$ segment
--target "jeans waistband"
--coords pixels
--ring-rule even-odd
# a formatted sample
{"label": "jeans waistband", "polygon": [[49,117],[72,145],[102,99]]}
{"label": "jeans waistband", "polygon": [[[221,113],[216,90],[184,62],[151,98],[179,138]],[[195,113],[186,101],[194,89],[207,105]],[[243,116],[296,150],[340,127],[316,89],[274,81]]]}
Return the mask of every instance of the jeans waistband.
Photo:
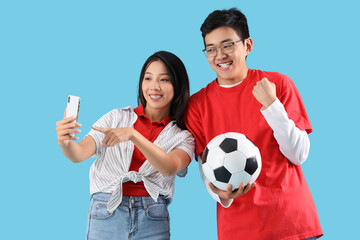
{"label": "jeans waistband", "polygon": [[[131,208],[140,207],[146,208],[149,206],[156,204],[164,204],[168,205],[170,201],[163,196],[164,195],[160,195],[157,200],[158,201],[154,201],[151,197],[147,197],[127,196],[123,196],[122,199],[120,206],[131,207]],[[108,193],[98,192],[99,193],[94,193],[92,196],[93,199],[106,202],[108,201],[111,195],[112,194]]]}

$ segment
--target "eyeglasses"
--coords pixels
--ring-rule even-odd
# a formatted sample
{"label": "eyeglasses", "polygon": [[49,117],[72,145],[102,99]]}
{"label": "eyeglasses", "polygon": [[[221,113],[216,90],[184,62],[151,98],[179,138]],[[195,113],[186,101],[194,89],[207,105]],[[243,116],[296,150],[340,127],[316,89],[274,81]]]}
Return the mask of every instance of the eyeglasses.
{"label": "eyeglasses", "polygon": [[237,41],[231,42],[227,42],[223,44],[218,47],[208,47],[203,50],[202,50],[207,58],[211,58],[216,56],[217,54],[217,49],[221,49],[219,50],[224,54],[229,54],[233,52],[235,48],[235,44],[236,44],[242,41],[243,40],[239,40]]}

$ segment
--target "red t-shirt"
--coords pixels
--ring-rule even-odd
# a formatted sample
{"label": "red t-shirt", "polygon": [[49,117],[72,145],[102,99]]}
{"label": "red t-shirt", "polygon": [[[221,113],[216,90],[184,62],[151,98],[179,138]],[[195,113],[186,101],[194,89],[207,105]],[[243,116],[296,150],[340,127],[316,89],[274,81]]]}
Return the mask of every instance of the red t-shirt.
{"label": "red t-shirt", "polygon": [[[141,134],[147,139],[152,142],[154,142],[160,133],[171,120],[170,116],[166,118],[161,121],[156,122],[152,122],[145,114],[143,105],[139,105],[134,111],[138,116],[138,118],[134,124],[134,129],[138,131]],[[123,183],[123,196],[149,196],[149,194],[145,188],[143,182],[135,183],[130,181]],[[136,171],[138,172],[141,165],[145,162],[146,158],[135,145],[130,166],[129,171]]]}
{"label": "red t-shirt", "polygon": [[224,88],[218,85],[216,79],[191,97],[188,109],[185,118],[185,123],[194,136],[196,143],[196,156],[202,153],[207,143],[217,135],[227,132],[239,132],[244,134],[259,148],[262,159],[262,169],[254,188],[244,195],[235,199],[229,208],[224,208],[218,203],[217,210],[218,236],[220,240],[241,239],[259,239],[263,240],[294,239],[302,239],[315,236],[319,236],[323,234],[318,217],[315,205],[300,166],[295,165],[288,161],[284,155],[280,152],[278,143],[273,136],[273,132],[260,111],[262,106],[253,96],[252,91],[257,81],[265,77],[275,84],[277,97],[283,104],[288,114],[289,118],[293,120],[299,129],[303,129],[310,133],[312,128],[300,95],[292,80],[286,76],[279,73],[249,69],[248,75],[241,84],[230,88]]}

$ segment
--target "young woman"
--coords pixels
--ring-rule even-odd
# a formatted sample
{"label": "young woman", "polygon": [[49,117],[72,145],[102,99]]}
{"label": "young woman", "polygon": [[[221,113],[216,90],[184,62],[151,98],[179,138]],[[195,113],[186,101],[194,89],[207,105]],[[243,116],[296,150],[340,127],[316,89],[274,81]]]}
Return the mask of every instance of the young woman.
{"label": "young woman", "polygon": [[96,122],[87,136],[79,143],[73,142],[78,138],[70,137],[69,133],[75,133],[79,132],[80,123],[71,123],[76,117],[66,118],[57,122],[57,128],[58,142],[65,156],[75,163],[83,161],[94,155],[97,157],[90,170],[90,185],[91,199],[88,218],[87,239],[157,239],[170,239],[168,206],[173,196],[175,175],[185,169],[190,162],[194,149],[194,140],[191,134],[186,130],[182,118],[188,103],[189,95],[189,83],[186,70],[181,60],[173,54],[165,51],[160,51],[150,56],[144,64],[140,76],[138,102],[142,102],[135,110],[130,107],[110,111]]}

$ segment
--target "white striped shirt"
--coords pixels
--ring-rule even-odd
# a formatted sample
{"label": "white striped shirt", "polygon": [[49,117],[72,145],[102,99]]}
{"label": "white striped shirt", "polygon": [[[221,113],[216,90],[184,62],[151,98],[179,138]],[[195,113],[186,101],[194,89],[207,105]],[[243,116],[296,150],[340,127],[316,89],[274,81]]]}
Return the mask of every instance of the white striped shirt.
{"label": "white striped shirt", "polygon": [[[90,193],[103,192],[112,194],[107,207],[109,212],[113,212],[119,205],[122,199],[122,183],[129,181],[138,182],[142,181],[149,195],[156,201],[160,194],[171,200],[173,196],[174,188],[175,175],[171,176],[164,176],[159,172],[146,160],[140,168],[138,172],[132,171],[129,172],[129,169],[134,149],[134,145],[132,141],[121,142],[112,147],[102,148],[101,144],[104,138],[105,134],[92,129],[88,135],[92,136],[96,144],[96,152],[94,156],[97,158],[91,167],[89,176],[90,180]],[[171,121],[160,133],[157,138],[153,143],[168,153],[177,148],[184,150],[191,158],[194,151],[194,139],[190,132],[186,130],[182,130],[176,126],[175,122]],[[99,119],[94,125],[99,127],[110,128],[133,127],[138,117],[131,107],[120,109],[115,109],[109,112]],[[185,177],[187,168],[177,174]]]}

